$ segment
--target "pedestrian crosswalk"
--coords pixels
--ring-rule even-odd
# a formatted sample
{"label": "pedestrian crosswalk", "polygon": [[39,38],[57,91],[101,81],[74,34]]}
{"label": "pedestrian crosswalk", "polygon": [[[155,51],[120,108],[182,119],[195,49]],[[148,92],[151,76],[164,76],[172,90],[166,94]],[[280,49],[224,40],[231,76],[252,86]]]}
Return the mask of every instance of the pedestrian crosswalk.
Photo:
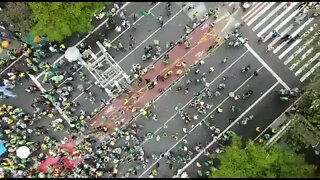
{"label": "pedestrian crosswalk", "polygon": [[[307,10],[303,9],[300,2],[286,3],[288,2],[254,2],[249,10],[243,15],[242,20],[251,28],[253,32],[257,33],[257,36],[262,38],[262,41],[269,47],[273,49],[273,51],[269,53],[274,53],[288,68],[302,82],[309,78],[320,65],[320,55],[319,48],[313,47],[316,44],[313,42],[319,41],[319,29],[317,25],[318,20],[317,17],[312,17],[307,14]],[[229,3],[229,7],[233,4]]]}

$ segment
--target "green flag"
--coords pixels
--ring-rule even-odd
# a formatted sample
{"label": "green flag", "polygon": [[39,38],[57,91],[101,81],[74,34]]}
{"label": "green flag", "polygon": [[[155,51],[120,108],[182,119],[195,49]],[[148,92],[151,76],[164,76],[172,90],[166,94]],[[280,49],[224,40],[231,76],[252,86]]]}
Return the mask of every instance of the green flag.
{"label": "green flag", "polygon": [[143,16],[148,16],[152,15],[151,11],[140,11],[140,15]]}

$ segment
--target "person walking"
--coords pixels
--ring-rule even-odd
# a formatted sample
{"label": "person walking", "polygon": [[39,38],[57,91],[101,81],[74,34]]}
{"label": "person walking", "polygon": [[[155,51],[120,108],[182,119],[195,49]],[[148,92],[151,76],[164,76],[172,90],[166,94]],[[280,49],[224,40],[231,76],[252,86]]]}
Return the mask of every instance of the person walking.
{"label": "person walking", "polygon": [[160,27],[163,27],[163,18],[161,14],[158,18],[157,17],[159,24],[160,22]]}

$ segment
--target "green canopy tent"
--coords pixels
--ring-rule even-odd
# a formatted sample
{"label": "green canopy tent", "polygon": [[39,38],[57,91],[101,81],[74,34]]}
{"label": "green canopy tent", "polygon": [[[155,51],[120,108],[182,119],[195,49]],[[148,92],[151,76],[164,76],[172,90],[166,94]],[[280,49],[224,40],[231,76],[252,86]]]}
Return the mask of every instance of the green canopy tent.
{"label": "green canopy tent", "polygon": [[35,42],[35,38],[36,40],[37,38],[38,37],[30,34],[20,39],[22,40],[22,41],[36,48],[39,48],[40,47],[39,44],[43,45],[46,45],[48,42],[47,38],[46,38],[42,36],[41,35],[41,40],[38,45],[38,43]]}

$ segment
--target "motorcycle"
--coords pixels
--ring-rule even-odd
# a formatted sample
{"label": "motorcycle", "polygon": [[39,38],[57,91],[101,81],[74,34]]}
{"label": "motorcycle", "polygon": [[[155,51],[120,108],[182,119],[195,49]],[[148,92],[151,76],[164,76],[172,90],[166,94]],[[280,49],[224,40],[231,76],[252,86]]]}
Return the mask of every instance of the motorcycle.
{"label": "motorcycle", "polygon": [[254,91],[250,90],[248,91],[242,95],[242,99],[244,100],[250,97],[253,93],[253,92]]}

